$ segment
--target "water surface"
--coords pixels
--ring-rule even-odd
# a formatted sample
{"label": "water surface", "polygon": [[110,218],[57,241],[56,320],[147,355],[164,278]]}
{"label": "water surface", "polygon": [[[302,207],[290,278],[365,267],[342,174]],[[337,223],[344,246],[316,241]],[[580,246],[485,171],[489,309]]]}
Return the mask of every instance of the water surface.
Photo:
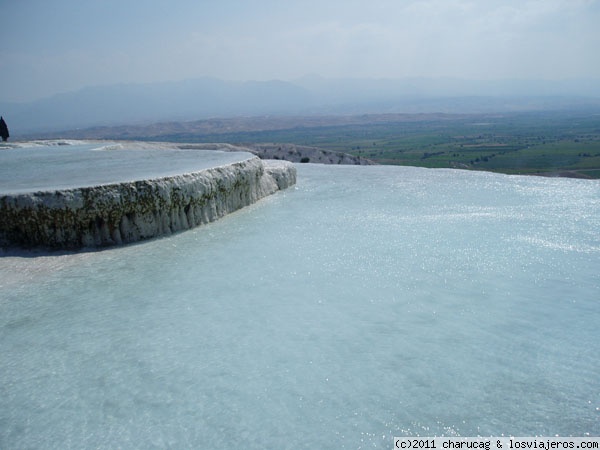
{"label": "water surface", "polygon": [[488,173],[377,166],[322,166],[298,164],[298,185],[208,225],[159,240],[97,252],[43,256],[4,255],[0,260],[0,448],[391,448],[393,435],[600,435],[600,183],[582,180],[506,176]]}
{"label": "water surface", "polygon": [[29,192],[87,187],[171,176],[192,172],[245,160],[254,156],[249,153],[200,150],[186,150],[170,148],[158,144],[134,142],[130,143],[122,143],[74,141],[71,145],[34,145],[0,149],[0,195]]}

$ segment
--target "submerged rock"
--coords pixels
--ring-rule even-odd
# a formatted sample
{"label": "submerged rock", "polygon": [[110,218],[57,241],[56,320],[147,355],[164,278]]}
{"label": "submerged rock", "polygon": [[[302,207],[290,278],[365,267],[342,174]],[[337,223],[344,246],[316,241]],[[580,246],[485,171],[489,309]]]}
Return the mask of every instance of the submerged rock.
{"label": "submerged rock", "polygon": [[101,247],[134,242],[160,236],[187,229],[216,220],[226,214],[251,204],[263,197],[296,183],[296,169],[291,163],[280,161],[262,161],[255,156],[247,160],[191,173],[160,178],[62,190],[5,195],[0,197],[0,245],[5,247],[16,246],[28,248],[73,249]]}

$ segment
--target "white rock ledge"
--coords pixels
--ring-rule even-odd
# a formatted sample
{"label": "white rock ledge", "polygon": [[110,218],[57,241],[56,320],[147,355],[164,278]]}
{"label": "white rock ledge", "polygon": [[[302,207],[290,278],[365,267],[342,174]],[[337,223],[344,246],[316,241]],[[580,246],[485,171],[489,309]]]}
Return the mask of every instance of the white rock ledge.
{"label": "white rock ledge", "polygon": [[6,195],[0,197],[0,246],[7,247],[62,249],[95,248],[134,242],[170,234],[213,221],[229,213],[249,205],[266,196],[296,183],[296,169],[291,163],[283,161],[267,161],[254,157],[246,160],[191,173],[154,179],[53,191]]}

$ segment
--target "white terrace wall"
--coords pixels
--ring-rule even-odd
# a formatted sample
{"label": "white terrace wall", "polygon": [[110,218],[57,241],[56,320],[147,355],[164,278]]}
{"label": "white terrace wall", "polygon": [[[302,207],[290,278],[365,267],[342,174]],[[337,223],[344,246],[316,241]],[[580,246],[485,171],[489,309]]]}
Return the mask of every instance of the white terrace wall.
{"label": "white terrace wall", "polygon": [[133,242],[169,234],[213,221],[231,212],[253,203],[263,197],[296,183],[296,169],[291,163],[280,161],[261,161],[258,157],[244,161],[191,173],[155,179],[54,191],[0,196],[0,246],[7,247],[62,249],[75,249],[101,247]]}

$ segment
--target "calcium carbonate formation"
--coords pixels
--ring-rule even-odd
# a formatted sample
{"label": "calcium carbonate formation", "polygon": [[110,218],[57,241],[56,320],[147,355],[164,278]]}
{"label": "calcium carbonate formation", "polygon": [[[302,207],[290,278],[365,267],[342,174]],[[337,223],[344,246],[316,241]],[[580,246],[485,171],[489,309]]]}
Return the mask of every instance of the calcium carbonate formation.
{"label": "calcium carbonate formation", "polygon": [[247,160],[191,173],[154,179],[61,190],[7,195],[0,197],[0,245],[30,248],[73,249],[100,247],[133,242],[169,234],[213,221],[229,213],[251,204],[263,197],[296,183],[296,169],[291,163],[280,161],[261,161],[257,156]]}

